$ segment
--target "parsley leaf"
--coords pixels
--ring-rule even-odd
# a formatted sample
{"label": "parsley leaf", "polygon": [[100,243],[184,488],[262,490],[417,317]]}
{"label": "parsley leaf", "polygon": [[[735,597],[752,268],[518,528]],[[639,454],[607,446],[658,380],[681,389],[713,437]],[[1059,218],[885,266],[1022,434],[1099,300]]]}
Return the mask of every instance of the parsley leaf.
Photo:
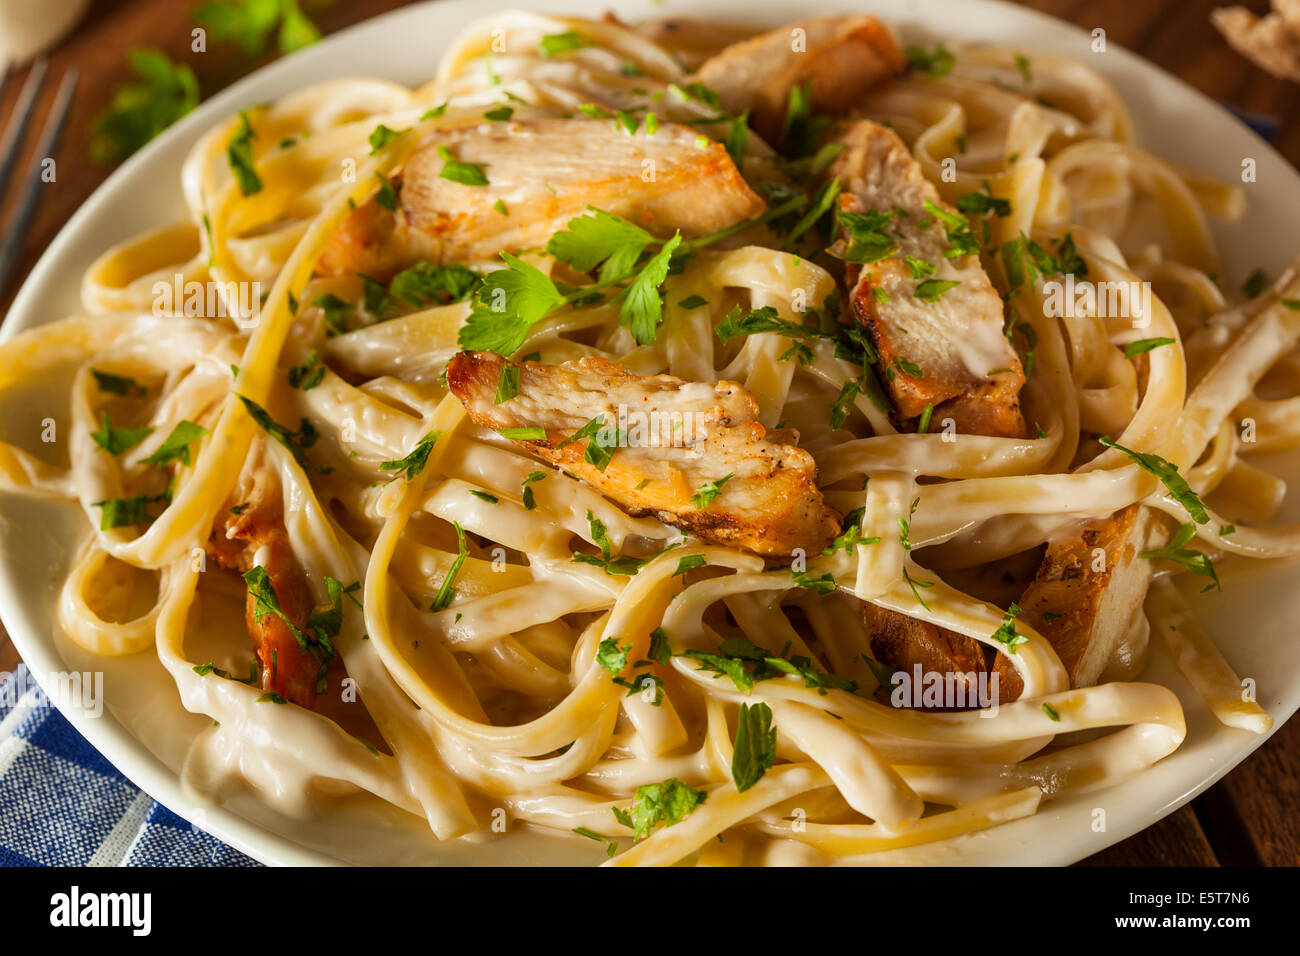
{"label": "parsley leaf", "polygon": [[303,362],[290,368],[288,375],[288,380],[291,387],[307,391],[319,386],[323,381],[326,369],[317,350],[312,350]]}
{"label": "parsley leaf", "polygon": [[261,191],[263,184],[256,171],[255,162],[252,155],[252,140],[257,138],[245,111],[239,113],[240,126],[227,145],[227,156],[229,164],[243,195],[248,196]]}
{"label": "parsley leaf", "polygon": [[381,173],[376,173],[380,185],[375,197],[376,203],[381,207],[391,212],[396,212],[398,204],[398,199],[395,187],[391,181]]}
{"label": "parsley leaf", "polygon": [[914,297],[920,300],[932,303],[937,302],[942,295],[960,284],[960,280],[949,280],[927,279],[918,284],[914,291]]}
{"label": "parsley leaf", "polygon": [[603,640],[599,644],[596,656],[596,660],[599,665],[612,675],[617,675],[626,667],[631,644],[620,646],[616,637],[611,637]]}
{"label": "parsley leaf", "polygon": [[238,395],[239,399],[255,422],[274,439],[291,452],[296,462],[301,466],[307,467],[305,451],[316,439],[315,431],[308,420],[304,419],[300,431],[294,432],[275,421],[265,409],[243,395]]}
{"label": "parsley leaf", "polygon": [[1000,218],[1008,217],[1012,211],[1010,201],[1006,199],[992,196],[986,193],[978,192],[972,192],[957,197],[955,204],[960,211],[967,214],[986,214],[991,212]]}
{"label": "parsley leaf", "polygon": [[1211,559],[1203,552],[1185,547],[1197,533],[1195,523],[1183,524],[1164,548],[1141,552],[1138,557],[1148,559],[1166,559],[1181,565],[1194,575],[1212,578],[1212,582],[1203,589],[1204,592],[1221,586]]}
{"label": "parsley leaf", "polygon": [[151,464],[163,467],[178,459],[183,466],[191,465],[190,445],[207,433],[203,427],[189,420],[183,420],[175,426],[170,434],[153,454],[139,461],[143,464]]}
{"label": "parsley leaf", "polygon": [[1016,647],[1021,644],[1028,643],[1029,639],[1016,631],[1014,622],[1021,612],[1021,608],[1016,603],[1012,603],[1005,614],[999,627],[991,636],[992,640],[996,641],[1005,645],[1008,653],[1012,654],[1016,653]]}
{"label": "parsley leaf", "polygon": [[276,31],[278,47],[282,53],[290,53],[314,43],[320,39],[321,33],[302,11],[297,0],[210,0],[199,5],[194,12],[194,21],[209,31],[215,40],[238,42],[247,58],[256,58],[265,52],[272,32]]}
{"label": "parsley leaf", "polygon": [[697,508],[702,509],[707,507],[722,494],[722,485],[732,477],[735,473],[730,473],[722,477],[707,483],[691,496],[692,503]]}
{"label": "parsley leaf", "polygon": [[536,505],[533,491],[530,485],[548,477],[547,473],[541,470],[537,470],[529,473],[525,478],[522,484],[522,501],[526,510],[534,510]]}
{"label": "parsley leaf", "polygon": [[108,412],[101,411],[101,429],[91,432],[91,437],[100,448],[112,455],[119,455],[140,443],[155,430],[152,426],[144,426],[136,428],[113,428]]}
{"label": "parsley leaf", "polygon": [[1181,504],[1197,524],[1205,524],[1208,520],[1208,514],[1198,495],[1194,492],[1179,472],[1176,466],[1167,460],[1155,454],[1136,452],[1113,441],[1108,436],[1102,436],[1098,440],[1103,446],[1120,450],[1144,470],[1160,479],[1173,498]]}
{"label": "parsley leaf", "polygon": [[742,704],[740,708],[731,768],[733,780],[739,792],[743,792],[754,786],[775,762],[777,730],[772,725],[772,711],[766,703],[759,703],[752,706]]}
{"label": "parsley leaf", "polygon": [[513,354],[522,346],[531,327],[565,303],[565,298],[558,290],[552,280],[535,267],[503,251],[501,255],[508,267],[488,273],[474,296],[471,312],[459,334],[459,343],[463,349],[496,352],[503,355]]}
{"label": "parsley leaf", "polygon": [[520,390],[520,378],[521,372],[519,366],[505,364],[502,368],[495,397],[494,404],[499,405],[516,397]]}
{"label": "parsley leaf", "polygon": [[938,78],[949,74],[953,68],[955,61],[954,55],[941,44],[937,44],[931,52],[920,46],[909,46],[904,50],[913,72],[920,74],[932,79]]}
{"label": "parsley leaf", "polygon": [[839,429],[843,427],[854,408],[857,395],[861,393],[862,389],[858,381],[853,379],[845,381],[837,398],[831,407],[830,426],[834,429]]}
{"label": "parsley leaf", "polygon": [[662,627],[656,627],[650,634],[651,640],[648,651],[648,657],[653,661],[661,665],[667,665],[670,661],[672,653],[668,635]]}
{"label": "parsley leaf", "polygon": [[893,212],[877,212],[857,213],[837,210],[835,214],[836,219],[846,232],[850,241],[840,257],[846,261],[863,264],[870,264],[885,258],[896,250],[895,240],[885,230],[892,220]]}
{"label": "parsley leaf", "polygon": [[394,130],[380,123],[369,135],[368,140],[370,147],[370,155],[374,155],[385,146],[409,130]]}
{"label": "parsley leaf", "polygon": [[385,461],[380,464],[380,469],[386,471],[395,471],[408,482],[414,480],[424,470],[431,452],[442,433],[438,431],[432,431],[421,438],[407,455],[401,459]]}
{"label": "parsley leaf", "polygon": [[575,31],[568,31],[560,33],[544,35],[539,42],[538,54],[542,57],[547,58],[557,56],[574,50],[593,45],[593,41],[584,35]]}
{"label": "parsley leaf", "polygon": [[1156,337],[1134,341],[1126,346],[1124,352],[1125,358],[1132,358],[1136,356],[1166,345],[1174,344],[1176,340],[1170,337]]}
{"label": "parsley leaf", "polygon": [[111,499],[92,503],[92,507],[101,508],[100,531],[152,522],[156,517],[148,513],[148,506],[155,503],[171,501],[170,491],[155,495],[146,495],[142,494],[123,498]]}
{"label": "parsley leaf", "polygon": [[842,532],[822,551],[822,555],[831,555],[842,548],[846,554],[851,554],[857,545],[870,545],[880,542],[879,536],[862,536],[861,525],[865,509],[860,507],[852,511],[846,516],[842,525]]}
{"label": "parsley leaf", "polygon": [[672,254],[682,242],[681,232],[677,232],[661,248],[636,277],[626,291],[620,313],[620,320],[628,326],[638,344],[645,345],[653,343],[656,337],[658,326],[662,320],[662,298],[658,288],[666,279]]}
{"label": "parsley leaf", "polygon": [[679,559],[678,564],[672,576],[684,575],[691,570],[706,566],[708,562],[706,558],[702,555],[689,555]]}
{"label": "parsley leaf", "polygon": [[619,818],[634,829],[636,839],[644,839],[657,825],[672,826],[687,816],[706,800],[707,792],[695,789],[676,778],[670,778],[660,783],[640,786],[635,790],[633,807],[630,816],[625,810]]}
{"label": "parsley leaf", "polygon": [[90,155],[96,163],[106,164],[119,162],[135,152],[197,106],[200,96],[197,80],[190,66],[174,63],[159,50],[138,48],[129,53],[128,62],[139,81],[117,87],[108,108],[92,121]]}
{"label": "parsley leaf", "polygon": [[91,368],[91,373],[95,379],[99,390],[104,392],[121,396],[140,396],[147,393],[147,388],[143,385],[131,378],[103,372]]}
{"label": "parsley leaf", "polygon": [[[430,610],[436,612],[446,609],[451,603],[455,595],[454,583],[468,555],[468,550],[464,531],[458,522],[452,522],[457,536],[458,548],[457,554],[443,580],[432,604]],[[439,433],[430,433],[436,435]]]}
{"label": "parsley leaf", "polygon": [[455,159],[448,148],[443,145],[437,145],[438,156],[444,161],[444,165],[439,174],[440,178],[444,178],[464,185],[479,187],[488,185],[488,180],[481,165],[470,163],[461,162]]}
{"label": "parsley leaf", "polygon": [[354,306],[331,293],[323,293],[311,303],[322,310],[328,338],[348,332],[348,321],[354,313]]}
{"label": "parsley leaf", "polygon": [[630,273],[647,246],[657,241],[653,235],[626,219],[589,206],[590,215],[578,216],[568,222],[566,229],[553,235],[546,246],[546,251],[561,260],[569,263],[578,271],[589,272],[602,262],[599,276],[602,281],[616,280]]}
{"label": "parsley leaf", "polygon": [[463,265],[458,264],[435,266],[426,261],[422,261],[396,274],[390,283],[389,291],[392,296],[412,306],[422,307],[437,303],[459,302],[469,297],[479,284],[482,278],[479,274]]}

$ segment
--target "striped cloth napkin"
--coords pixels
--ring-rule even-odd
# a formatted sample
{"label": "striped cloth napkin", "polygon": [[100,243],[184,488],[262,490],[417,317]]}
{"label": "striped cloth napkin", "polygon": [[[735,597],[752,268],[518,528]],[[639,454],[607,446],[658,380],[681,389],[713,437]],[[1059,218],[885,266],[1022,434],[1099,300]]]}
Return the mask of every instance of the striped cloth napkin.
{"label": "striped cloth napkin", "polygon": [[134,786],[79,734],[36,688],[22,664],[0,684],[0,866],[259,866],[257,862],[180,818]]}

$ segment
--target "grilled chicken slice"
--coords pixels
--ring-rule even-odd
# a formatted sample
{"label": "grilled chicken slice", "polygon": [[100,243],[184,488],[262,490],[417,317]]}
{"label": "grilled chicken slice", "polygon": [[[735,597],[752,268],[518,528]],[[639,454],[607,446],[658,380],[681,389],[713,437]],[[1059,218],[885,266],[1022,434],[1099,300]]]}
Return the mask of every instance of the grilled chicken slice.
{"label": "grilled chicken slice", "polygon": [[888,30],[872,16],[828,16],[800,22],[733,44],[705,62],[691,78],[718,92],[723,107],[735,116],[749,109],[753,126],[769,143],[777,143],[782,136],[790,89],[811,82],[812,102],[819,113],[840,114],[857,107],[868,92],[904,74],[909,62]]}
{"label": "grilled chicken slice", "polygon": [[[434,132],[412,153],[393,181],[397,196],[396,211],[385,209],[374,196],[357,207],[328,245],[316,268],[323,274],[365,274],[382,280],[414,262],[448,263],[494,261],[500,251],[543,247],[549,238],[591,205],[628,219],[657,234],[670,235],[678,228],[687,239],[707,234],[761,213],[766,204],[746,184],[722,144],[700,138],[691,128],[664,122],[652,136],[643,126],[632,136],[613,120],[577,118],[490,122]],[[486,186],[467,185],[441,176],[447,162],[438,151],[445,150],[457,162],[480,166],[488,181]]]}
{"label": "grilled chicken slice", "polygon": [[[866,120],[850,123],[839,138],[846,146],[828,172],[841,180],[840,208],[845,212],[892,214],[883,231],[897,243],[894,254],[868,265],[848,264],[852,313],[879,352],[877,369],[901,419],[915,419],[931,404],[935,429],[948,417],[960,433],[1020,437],[1025,429],[1018,396],[1025,379],[1019,358],[1003,333],[1003,302],[974,254],[947,259],[949,227],[926,209],[927,201],[950,215],[961,216],[940,197],[900,138],[888,128]],[[935,281],[960,283],[943,291],[934,286]]]}
{"label": "grilled chicken slice", "polygon": [[[256,452],[242,473],[230,498],[240,510],[239,515],[227,510],[224,526],[215,531],[209,545],[209,554],[221,567],[245,573],[256,565],[264,566],[282,612],[301,630],[305,628],[315,603],[306,577],[292,551],[284,522],[281,491],[271,469],[259,464],[260,457]],[[303,647],[282,619],[272,614],[258,618],[257,603],[251,591],[246,598],[245,621],[260,660],[263,690],[272,691],[301,706],[311,708],[316,700],[322,658]]]}
{"label": "grilled chicken slice", "polygon": [[[1137,557],[1146,547],[1152,525],[1150,509],[1134,503],[1108,518],[1088,522],[1051,539],[1041,567],[1019,602],[1022,611],[1019,619],[1041,633],[1052,645],[1064,665],[1074,688],[1095,685],[1126,633],[1135,612],[1142,606],[1150,582],[1151,562]],[[994,671],[999,677],[999,696],[1002,701],[1017,700],[1024,685],[1005,654],[999,653]],[[1104,552],[1104,571],[1099,569]]]}
{"label": "grilled chicken slice", "polygon": [[[825,504],[815,482],[815,462],[807,452],[778,440],[756,420],[759,410],[752,396],[735,382],[691,383],[668,375],[640,376],[604,359],[584,359],[555,366],[525,361],[519,367],[519,395],[498,405],[494,399],[506,360],[493,352],[460,352],[449,365],[447,383],[477,425],[490,429],[543,428],[547,438],[516,442],[556,467],[567,469],[635,516],[648,514],[707,540],[764,555],[789,555],[798,547],[809,553],[824,548],[839,531],[840,516]],[[601,415],[609,439],[617,426],[626,437],[602,469],[588,460],[588,444],[609,445],[600,435],[560,445]]]}
{"label": "grilled chicken slice", "polygon": [[911,676],[918,664],[923,673],[953,674],[965,687],[966,701],[978,701],[978,675],[987,669],[983,646],[972,638],[864,601],[861,610],[863,622],[869,636],[872,653],[876,660]]}

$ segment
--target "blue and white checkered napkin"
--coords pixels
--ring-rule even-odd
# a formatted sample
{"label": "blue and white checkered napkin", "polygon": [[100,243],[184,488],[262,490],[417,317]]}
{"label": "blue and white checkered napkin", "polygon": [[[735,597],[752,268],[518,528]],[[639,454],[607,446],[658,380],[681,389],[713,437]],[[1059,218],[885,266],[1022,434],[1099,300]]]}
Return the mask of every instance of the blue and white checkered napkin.
{"label": "blue and white checkered napkin", "polygon": [[131,784],[54,708],[29,677],[23,664],[0,685],[0,866],[258,866],[255,861],[180,818]]}

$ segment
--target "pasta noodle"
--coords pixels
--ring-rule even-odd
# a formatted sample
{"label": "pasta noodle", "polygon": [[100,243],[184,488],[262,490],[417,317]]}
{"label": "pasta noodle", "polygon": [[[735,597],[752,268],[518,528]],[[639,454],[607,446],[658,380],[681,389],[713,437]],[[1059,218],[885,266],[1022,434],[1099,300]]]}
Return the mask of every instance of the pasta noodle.
{"label": "pasta noodle", "polygon": [[[68,460],[51,464],[18,443],[0,445],[0,488],[78,503],[87,528],[57,602],[60,627],[93,655],[157,654],[186,709],[215,720],[193,745],[183,773],[195,787],[218,796],[245,785],[304,813],[361,792],[423,819],[440,840],[490,831],[498,808],[519,823],[617,845],[612,863],[909,862],[915,849],[1035,813],[1042,802],[1137,775],[1179,747],[1187,731],[1175,693],[1139,679],[1149,620],[1139,609],[1101,684],[1076,687],[1052,642],[1022,621],[1012,655],[999,635],[1007,610],[959,587],[960,576],[1038,547],[1062,530],[1137,504],[1157,517],[1163,543],[1186,518],[1185,502],[1135,455],[1160,455],[1205,499],[1208,517],[1187,541],[1206,559],[1300,554],[1300,528],[1269,526],[1286,488],[1248,455],[1300,445],[1299,276],[1291,270],[1250,303],[1231,306],[1220,289],[1209,218],[1241,214],[1241,194],[1140,150],[1121,97],[1092,69],[1051,56],[1034,56],[1031,92],[1011,51],[960,48],[949,73],[907,76],[866,97],[857,112],[893,127],[946,199],[983,190],[1010,202],[1009,214],[988,219],[989,245],[1070,238],[1094,283],[1155,289],[1141,325],[1088,308],[1055,316],[1042,280],[1007,298],[1008,319],[1033,339],[1034,368],[1022,397],[1033,438],[905,432],[866,392],[851,394],[845,425],[827,426],[827,411],[856,369],[828,339],[809,339],[804,363],[779,333],[723,342],[713,333],[732,307],[772,310],[787,323],[838,292],[831,259],[793,256],[773,234],[751,229],[699,252],[666,280],[670,312],[653,343],[638,344],[613,302],[566,305],[529,330],[520,350],[548,364],[605,357],[636,373],[742,384],[766,429],[794,428],[815,459],[825,500],[857,520],[857,539],[807,558],[807,579],[830,575],[836,593],[817,593],[771,562],[627,512],[578,479],[540,465],[518,445],[473,424],[443,378],[472,304],[434,301],[381,322],[367,304],[356,327],[332,335],[327,308],[366,295],[363,279],[317,269],[329,240],[425,135],[482,120],[484,110],[507,104],[517,119],[570,115],[586,104],[646,96],[666,123],[709,120],[710,103],[678,92],[689,78],[669,35],[611,22],[509,13],[471,25],[419,89],[366,78],[325,82],[223,122],[198,141],[180,172],[189,216],[107,250],[82,279],[83,314],[26,331],[0,346],[0,390],[58,377],[70,397]],[[341,661],[317,710],[272,701],[247,671],[247,636],[209,622],[238,619],[246,591],[209,553],[250,473],[272,498],[317,609],[341,611],[331,641]],[[943,710],[890,706],[858,608],[862,602],[966,636],[1004,655],[1024,690],[1001,706]],[[1180,565],[1159,560],[1146,612],[1183,672],[1223,723],[1263,733],[1272,723],[1184,607],[1172,581]],[[702,665],[728,636],[812,667],[743,686]],[[776,729],[774,763],[743,789],[733,777],[738,732],[762,704]],[[636,573],[620,577],[572,557],[604,537],[614,553],[647,555]],[[617,683],[601,660],[612,644],[629,662],[653,660],[653,682]],[[246,193],[229,158],[246,124],[260,189]],[[111,453],[95,430],[128,421],[147,431],[127,454]],[[639,827],[655,787],[681,786],[665,825]],[[182,422],[199,429],[168,470],[153,463]],[[752,176],[775,154],[751,134],[739,166]],[[139,521],[111,527],[105,501],[145,509]],[[580,36],[563,57],[538,53],[544,37]],[[523,259],[554,279],[573,278],[536,249]],[[306,390],[289,384],[288,370],[319,366],[319,381]],[[1002,293],[1011,287],[1002,260],[983,260]],[[376,128],[413,133],[371,148]],[[1242,420],[1258,424],[1259,444],[1242,442]],[[422,466],[393,473],[424,442]],[[1134,362],[1126,346],[1165,339]],[[659,634],[671,639],[672,658],[655,657]],[[188,302],[191,285],[217,296]]]}

